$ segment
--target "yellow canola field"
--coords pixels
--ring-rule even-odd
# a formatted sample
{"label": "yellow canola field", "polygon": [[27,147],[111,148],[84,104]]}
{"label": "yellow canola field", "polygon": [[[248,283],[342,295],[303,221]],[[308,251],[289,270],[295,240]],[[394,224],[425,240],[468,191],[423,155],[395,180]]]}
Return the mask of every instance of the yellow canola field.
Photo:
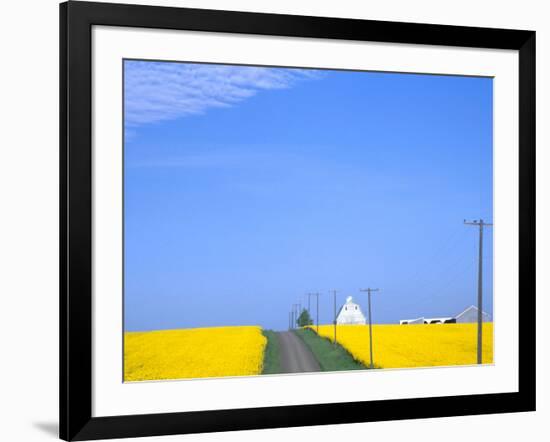
{"label": "yellow canola field", "polygon": [[[375,367],[384,368],[397,368],[462,365],[477,364],[477,324],[462,324],[394,325],[377,324],[373,326],[373,358]],[[337,325],[337,341],[351,353],[353,357],[366,365],[370,365],[370,353],[368,325]],[[488,364],[493,363],[493,323],[483,323],[483,345],[482,362]],[[334,325],[321,325],[319,329],[319,334],[333,341]],[[316,327],[309,327],[315,331]]]}
{"label": "yellow canola field", "polygon": [[126,332],[124,339],[124,381],[134,381],[191,378],[252,375],[260,374],[262,370],[264,349],[266,345],[266,339],[263,335],[259,326],[237,326],[233,327],[223,327],[165,330],[142,332]]}

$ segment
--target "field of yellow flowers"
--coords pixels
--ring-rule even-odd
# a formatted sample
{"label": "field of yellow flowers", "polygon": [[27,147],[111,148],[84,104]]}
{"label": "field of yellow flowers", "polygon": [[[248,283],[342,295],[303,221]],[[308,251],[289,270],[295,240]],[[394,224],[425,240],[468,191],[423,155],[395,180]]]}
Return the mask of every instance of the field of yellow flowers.
{"label": "field of yellow flowers", "polygon": [[261,374],[266,340],[259,326],[236,326],[234,327],[223,327],[165,330],[142,332],[126,332],[124,339],[124,381],[134,381],[210,377],[252,375]]}
{"label": "field of yellow flowers", "polygon": [[[373,328],[373,357],[375,367],[384,368],[397,368],[464,365],[475,364],[477,360],[477,324],[440,324],[418,325],[395,325],[375,324]],[[357,359],[367,366],[370,364],[369,330],[368,325],[338,325],[337,332],[337,341]],[[493,323],[483,323],[483,363],[493,363]],[[318,334],[333,341],[333,325],[320,325]],[[316,327],[309,327],[315,331]]]}

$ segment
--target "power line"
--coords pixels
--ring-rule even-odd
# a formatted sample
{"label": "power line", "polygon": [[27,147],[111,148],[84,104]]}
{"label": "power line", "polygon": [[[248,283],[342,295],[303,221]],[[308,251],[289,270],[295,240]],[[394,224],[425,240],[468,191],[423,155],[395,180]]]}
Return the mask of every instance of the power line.
{"label": "power line", "polygon": [[[441,299],[441,296],[446,296],[446,290],[454,284],[460,278],[467,279],[467,277],[473,269],[473,264],[471,260],[467,260],[465,255],[460,255],[450,266],[446,266],[446,272],[442,272],[434,277],[432,280],[426,280],[421,284],[415,286],[415,291],[420,292],[417,296],[404,299],[401,306],[411,306],[427,299],[437,300]],[[395,291],[401,290],[401,288],[392,290]],[[407,286],[412,287],[412,283]]]}
{"label": "power line", "polygon": [[464,220],[464,224],[467,225],[479,227],[479,243],[478,266],[478,291],[477,302],[478,306],[477,319],[477,363],[482,365],[482,322],[483,318],[482,303],[483,299],[482,286],[482,275],[483,237],[483,231],[484,227],[490,227],[494,224],[484,222],[483,219],[475,220],[471,222]]}
{"label": "power line", "polygon": [[[442,256],[446,252],[454,248],[460,240],[459,232],[458,230],[453,232],[444,240],[438,241],[439,247],[433,248],[433,252],[429,258],[429,262],[438,261]],[[415,269],[404,279],[408,280],[410,285],[415,285],[419,282],[423,284],[426,282],[420,278],[423,278],[423,271],[425,266],[421,264],[415,266]]]}
{"label": "power line", "polygon": [[[432,265],[429,270],[430,279],[422,279],[417,278],[417,280],[408,282],[409,287],[414,286],[416,291],[430,292],[431,293],[439,292],[441,285],[457,274],[457,271],[464,273],[470,268],[469,265],[466,254],[456,254],[453,259],[445,260],[437,269]],[[414,302],[421,299],[425,299],[427,295],[422,298],[414,298]],[[413,298],[408,298],[409,303],[413,302]]]}

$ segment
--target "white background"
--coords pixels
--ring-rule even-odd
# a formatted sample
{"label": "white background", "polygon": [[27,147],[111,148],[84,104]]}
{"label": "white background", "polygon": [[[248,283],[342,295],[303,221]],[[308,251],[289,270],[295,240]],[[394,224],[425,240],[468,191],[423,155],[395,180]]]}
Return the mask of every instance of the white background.
{"label": "white background", "polygon": [[[2,124],[0,132],[0,277],[0,332],[2,347],[0,369],[1,440],[29,441],[54,440],[57,429],[58,307],[58,18],[57,0],[28,0],[24,2],[3,2],[1,35],[2,63],[0,74]],[[304,0],[298,1],[196,0],[151,3],[240,10],[483,26],[535,29],[537,33],[537,77],[538,211],[538,300],[538,409],[537,413],[469,417],[302,428],[154,438],[149,440],[226,441],[330,440],[345,438],[356,438],[425,440],[426,435],[442,435],[448,440],[464,441],[464,433],[477,436],[472,439],[514,440],[531,436],[540,441],[547,432],[550,407],[548,376],[550,350],[545,342],[550,326],[541,320],[549,307],[550,276],[548,272],[550,237],[544,226],[550,224],[550,201],[546,189],[550,188],[550,174],[542,175],[550,166],[550,155],[547,150],[550,91],[547,81],[550,77],[550,15],[543,2],[532,0],[517,2],[466,0],[453,3],[429,0],[369,2]]]}

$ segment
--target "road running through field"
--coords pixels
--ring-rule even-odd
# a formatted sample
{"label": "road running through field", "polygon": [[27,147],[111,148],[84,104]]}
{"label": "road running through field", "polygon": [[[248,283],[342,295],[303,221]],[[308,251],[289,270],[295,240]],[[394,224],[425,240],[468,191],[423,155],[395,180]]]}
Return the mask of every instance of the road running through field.
{"label": "road running through field", "polygon": [[319,364],[312,353],[302,340],[297,335],[290,331],[285,332],[278,332],[280,351],[280,357],[281,373],[291,373],[314,372],[321,371]]}

